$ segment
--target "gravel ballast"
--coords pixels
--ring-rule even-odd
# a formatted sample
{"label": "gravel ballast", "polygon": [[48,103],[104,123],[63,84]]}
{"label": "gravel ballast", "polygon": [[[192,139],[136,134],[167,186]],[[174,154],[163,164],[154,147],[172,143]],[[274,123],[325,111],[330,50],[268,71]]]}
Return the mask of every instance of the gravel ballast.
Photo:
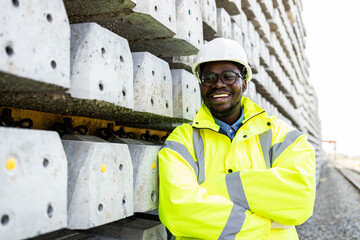
{"label": "gravel ballast", "polygon": [[360,239],[360,191],[335,169],[332,163],[328,163],[323,169],[322,176],[317,189],[315,205],[313,216],[303,224],[296,227],[297,229],[300,240],[311,239],[334,239],[338,240],[343,239]]}

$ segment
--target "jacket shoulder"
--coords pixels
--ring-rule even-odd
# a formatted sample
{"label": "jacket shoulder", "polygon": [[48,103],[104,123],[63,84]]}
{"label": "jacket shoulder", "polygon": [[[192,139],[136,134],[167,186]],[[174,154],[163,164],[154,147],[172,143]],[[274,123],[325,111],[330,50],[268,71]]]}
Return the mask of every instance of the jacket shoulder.
{"label": "jacket shoulder", "polygon": [[192,134],[193,128],[191,125],[191,123],[185,123],[175,128],[172,132],[167,139],[167,141],[173,141],[181,143],[189,142],[191,140],[192,142]]}

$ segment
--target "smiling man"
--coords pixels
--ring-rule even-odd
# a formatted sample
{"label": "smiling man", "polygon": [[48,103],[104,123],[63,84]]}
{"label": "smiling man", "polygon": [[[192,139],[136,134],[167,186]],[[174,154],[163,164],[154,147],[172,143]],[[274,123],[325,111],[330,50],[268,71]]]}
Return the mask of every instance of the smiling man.
{"label": "smiling man", "polygon": [[236,41],[222,38],[217,38],[205,44],[200,50],[192,71],[200,83],[201,95],[204,102],[192,124],[184,124],[174,130],[159,153],[159,174],[160,178],[159,209],[160,221],[179,239],[298,239],[294,225],[301,224],[311,216],[315,198],[315,158],[314,151],[307,141],[307,136],[273,116],[269,117],[267,113],[248,98],[242,96],[251,78],[251,70],[244,50]]}

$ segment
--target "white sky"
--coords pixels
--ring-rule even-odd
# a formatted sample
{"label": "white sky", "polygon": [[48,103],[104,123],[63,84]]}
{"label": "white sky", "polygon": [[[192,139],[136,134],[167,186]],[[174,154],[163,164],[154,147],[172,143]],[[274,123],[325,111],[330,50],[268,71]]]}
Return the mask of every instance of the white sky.
{"label": "white sky", "polygon": [[[306,54],[310,63],[310,81],[314,86],[318,97],[319,105],[319,113],[322,123],[322,138],[325,140],[337,140],[337,152],[353,156],[360,156],[360,47],[360,0],[303,0],[304,9],[302,13],[303,20],[307,31],[306,44]],[[325,151],[332,152],[330,147],[323,144]]]}

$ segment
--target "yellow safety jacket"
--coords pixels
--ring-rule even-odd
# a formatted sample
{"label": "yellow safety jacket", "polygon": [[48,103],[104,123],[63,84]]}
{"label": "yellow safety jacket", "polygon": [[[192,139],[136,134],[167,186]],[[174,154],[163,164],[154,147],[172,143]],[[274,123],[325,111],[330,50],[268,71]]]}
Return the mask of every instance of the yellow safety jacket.
{"label": "yellow safety jacket", "polygon": [[163,224],[179,239],[298,239],[294,225],[299,225],[308,219],[312,214],[315,197],[315,157],[314,150],[308,142],[306,135],[296,130],[274,116],[270,118],[266,112],[246,97],[242,97],[241,105],[244,111],[244,121],[232,141],[225,135],[218,132],[220,127],[216,124],[208,108],[203,104],[192,124],[184,124],[176,128],[169,137],[159,153],[159,176],[160,180],[159,199],[159,217]]}

